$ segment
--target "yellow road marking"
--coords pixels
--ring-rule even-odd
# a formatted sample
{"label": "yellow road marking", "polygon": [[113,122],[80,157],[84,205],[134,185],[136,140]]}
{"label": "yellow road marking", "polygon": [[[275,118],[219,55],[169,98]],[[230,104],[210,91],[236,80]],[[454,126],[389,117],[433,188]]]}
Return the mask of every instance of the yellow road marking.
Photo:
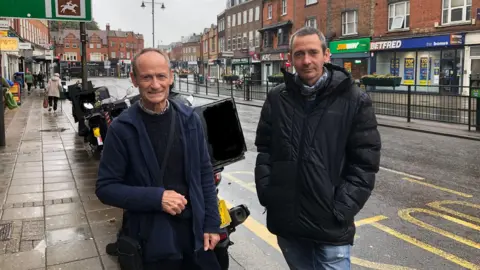
{"label": "yellow road marking", "polygon": [[256,189],[254,184],[253,186],[246,182],[241,180],[238,178],[234,176],[230,173],[222,173],[222,176],[244,188],[256,194]]}
{"label": "yellow road marking", "polygon": [[[277,237],[269,232],[267,228],[262,224],[254,219],[250,216],[242,225],[248,229],[261,239],[271,246],[279,252],[281,252],[277,242]],[[352,264],[358,265],[364,267],[372,269],[385,270],[415,270],[414,268],[410,268],[401,266],[373,262],[355,257],[351,257]],[[364,224],[369,224],[375,220],[382,220],[388,218],[383,216],[377,216],[358,221]],[[232,204],[227,201],[219,196],[219,199],[225,200],[227,207],[231,209]]]}
{"label": "yellow road marking", "polygon": [[474,264],[456,256],[430,245],[410,236],[406,235],[379,223],[371,223],[370,225],[387,233],[402,240],[425,250],[448,260],[452,262],[465,268],[470,269],[479,270],[480,266]]}
{"label": "yellow road marking", "polygon": [[439,201],[428,203],[427,205],[433,208],[450,214],[475,222],[480,223],[480,218],[459,212],[443,206],[444,205],[455,204],[480,209],[480,205],[462,201],[456,201],[446,200],[444,201]]}
{"label": "yellow road marking", "polygon": [[438,186],[415,179],[407,177],[404,177],[403,180],[405,180],[422,185],[439,190],[450,193],[460,196],[468,198],[474,197],[472,195],[464,193],[450,189]]}
{"label": "yellow road marking", "polygon": [[373,223],[383,220],[388,219],[388,217],[382,215],[378,215],[378,216],[371,217],[356,221],[355,223],[356,227]]}
{"label": "yellow road marking", "polygon": [[425,209],[419,208],[411,208],[399,210],[398,215],[403,219],[411,223],[428,230],[469,246],[475,248],[480,249],[480,244],[473,241],[457,235],[439,228],[426,223],[418,219],[411,216],[411,213],[419,212],[426,213],[430,215],[440,217],[442,218],[475,230],[480,231],[480,226],[446,215],[433,211]]}
{"label": "yellow road marking", "polygon": [[380,169],[386,171],[396,174],[411,178],[419,180],[424,180],[425,178],[418,176],[414,175],[399,171],[391,169],[386,168],[384,167],[380,167]]}

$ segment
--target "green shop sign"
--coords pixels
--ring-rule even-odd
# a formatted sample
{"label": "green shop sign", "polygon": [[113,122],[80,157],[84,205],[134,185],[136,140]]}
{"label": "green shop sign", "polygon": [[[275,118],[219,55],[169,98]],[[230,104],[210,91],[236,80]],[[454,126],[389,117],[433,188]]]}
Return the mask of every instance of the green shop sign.
{"label": "green shop sign", "polygon": [[343,40],[330,42],[330,46],[329,47],[332,54],[345,53],[367,52],[369,52],[370,48],[370,38],[363,38],[361,39]]}

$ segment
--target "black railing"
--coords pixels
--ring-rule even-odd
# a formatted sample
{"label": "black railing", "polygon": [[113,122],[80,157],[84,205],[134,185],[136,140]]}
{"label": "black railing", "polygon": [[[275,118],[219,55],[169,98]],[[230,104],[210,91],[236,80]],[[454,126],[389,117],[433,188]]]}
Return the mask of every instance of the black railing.
{"label": "black railing", "polygon": [[[360,85],[369,95],[372,99],[376,114],[389,116],[404,117],[409,122],[413,119],[425,120],[457,124],[468,125],[469,131],[473,127],[480,131],[480,117],[478,112],[479,98],[472,96],[472,88],[468,87],[445,85],[426,86],[424,85],[403,85],[394,88],[383,87],[379,90],[369,86],[367,87]],[[175,82],[178,90],[198,94],[220,96],[231,96],[249,101],[254,100],[263,101],[270,90],[278,84],[266,81],[246,80],[241,84],[234,82],[224,82],[217,79],[206,80],[200,83],[199,81],[192,78],[183,78]],[[455,93],[450,92],[453,89]]]}

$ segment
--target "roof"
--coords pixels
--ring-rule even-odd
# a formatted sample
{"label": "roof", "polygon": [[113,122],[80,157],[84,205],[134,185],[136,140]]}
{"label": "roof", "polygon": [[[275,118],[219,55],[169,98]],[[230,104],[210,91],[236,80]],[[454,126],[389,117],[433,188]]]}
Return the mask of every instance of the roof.
{"label": "roof", "polygon": [[293,24],[293,22],[289,20],[287,21],[281,22],[269,25],[265,25],[263,28],[258,30],[260,32],[268,30],[272,30],[286,26],[292,26]]}
{"label": "roof", "polygon": [[[87,34],[89,38],[94,35],[98,36],[102,41],[103,44],[106,45],[108,44],[108,37],[126,37],[128,32],[134,34],[137,39],[143,39],[143,35],[139,34],[135,34],[134,32],[130,31],[109,31],[108,36],[106,30],[87,30]],[[51,35],[52,39],[53,41],[54,39],[57,44],[62,44],[65,37],[66,37],[71,34],[75,35],[79,40],[80,38],[80,30],[74,29],[61,29],[63,30],[53,32],[52,30]],[[111,32],[116,32],[114,33]]]}

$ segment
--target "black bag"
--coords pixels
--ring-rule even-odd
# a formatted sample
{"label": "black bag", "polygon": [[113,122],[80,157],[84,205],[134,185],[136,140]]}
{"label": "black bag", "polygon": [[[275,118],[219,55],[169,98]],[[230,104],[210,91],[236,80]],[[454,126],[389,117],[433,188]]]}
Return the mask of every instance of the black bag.
{"label": "black bag", "polygon": [[[119,236],[115,245],[117,249],[115,253],[118,257],[118,261],[120,265],[121,270],[143,270],[143,259],[142,246],[139,241],[123,233],[124,234]],[[172,105],[169,106],[172,106],[171,110],[172,116],[167,146],[162,163],[160,170],[160,176],[157,180],[157,185],[163,185],[163,179],[167,162],[173,142],[175,132],[176,116],[176,112]],[[143,238],[144,241],[148,241],[153,225],[154,214],[152,213],[150,217],[149,216],[147,220],[148,224],[147,229]],[[122,227],[124,227],[124,223]]]}

